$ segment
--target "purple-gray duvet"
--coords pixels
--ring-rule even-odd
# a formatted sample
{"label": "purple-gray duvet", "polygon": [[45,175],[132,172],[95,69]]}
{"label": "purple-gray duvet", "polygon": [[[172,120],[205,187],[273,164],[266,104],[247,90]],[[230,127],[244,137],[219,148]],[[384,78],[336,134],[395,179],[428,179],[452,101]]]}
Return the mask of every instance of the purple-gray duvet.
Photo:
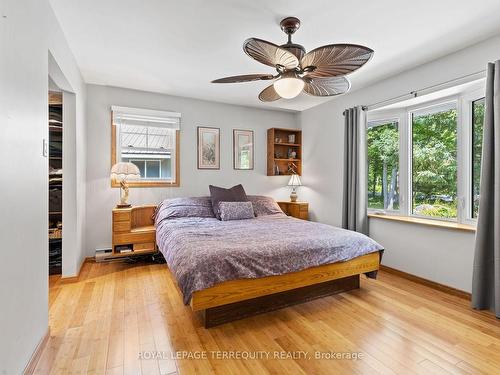
{"label": "purple-gray duvet", "polygon": [[323,224],[291,218],[283,214],[273,214],[245,220],[220,221],[212,217],[178,217],[163,204],[159,207],[155,222],[157,243],[184,296],[184,303],[188,304],[194,291],[206,289],[224,281],[247,278],[257,278],[294,272],[316,266],[349,260],[370,253],[382,250],[382,246],[365,235]]}

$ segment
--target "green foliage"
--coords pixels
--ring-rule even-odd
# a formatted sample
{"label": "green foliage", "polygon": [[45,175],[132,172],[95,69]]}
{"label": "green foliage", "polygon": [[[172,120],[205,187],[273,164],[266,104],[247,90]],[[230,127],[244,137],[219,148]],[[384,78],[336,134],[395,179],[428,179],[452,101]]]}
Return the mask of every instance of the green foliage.
{"label": "green foliage", "polygon": [[[413,117],[412,124],[412,174],[413,210],[419,214],[428,216],[452,218],[457,216],[457,205],[456,201],[457,189],[457,113],[455,109]],[[399,189],[397,185],[399,153],[399,146],[398,123],[390,122],[369,128],[367,133],[369,208],[384,208],[384,201],[387,205],[387,195],[385,201],[383,194],[391,193],[390,188],[394,187],[396,196]],[[393,177],[397,179],[391,184]],[[384,180],[388,186],[383,186]],[[396,171],[395,177],[392,171]]]}
{"label": "green foliage", "polygon": [[477,217],[479,208],[480,182],[481,157],[482,151],[483,128],[485,104],[484,98],[473,103],[473,141],[472,139],[473,147],[472,152],[473,174],[472,178],[473,198],[473,205],[472,209],[473,213],[473,217]]}
{"label": "green foliage", "polygon": [[[398,124],[395,122],[388,122],[388,123],[375,126],[368,129],[367,136],[368,172],[369,208],[384,208],[384,192],[388,193],[392,184],[395,190],[393,193],[397,195],[398,188],[397,183],[397,172],[395,176],[396,181],[392,182],[392,169],[398,171],[399,157],[399,143]],[[386,182],[385,190],[383,184],[384,179]],[[385,178],[383,175],[385,169]],[[397,208],[397,202],[394,207]]]}
{"label": "green foliage", "polygon": [[415,197],[418,193],[422,193],[426,197],[432,194],[437,195],[446,195],[456,197],[457,179],[457,166],[456,162],[457,152],[457,114],[455,109],[442,112],[420,116],[415,116],[412,123],[413,129],[412,136],[413,156],[412,160],[413,164],[412,168],[413,174],[413,196]]}
{"label": "green foliage", "polygon": [[[413,117],[412,126],[412,139],[413,155],[412,159],[413,205],[414,210],[418,209],[419,205],[430,203],[431,208],[425,208],[419,212],[423,215],[436,217],[453,218],[457,216],[457,205],[456,201],[457,189],[457,112],[454,108],[447,111]],[[434,199],[437,195],[443,199],[450,199],[453,201],[443,204]]]}
{"label": "green foliage", "polygon": [[426,205],[426,208],[422,209],[419,213],[421,215],[434,217],[447,218],[452,218],[457,217],[457,206],[456,201],[448,204],[438,203],[437,202],[431,205]]}

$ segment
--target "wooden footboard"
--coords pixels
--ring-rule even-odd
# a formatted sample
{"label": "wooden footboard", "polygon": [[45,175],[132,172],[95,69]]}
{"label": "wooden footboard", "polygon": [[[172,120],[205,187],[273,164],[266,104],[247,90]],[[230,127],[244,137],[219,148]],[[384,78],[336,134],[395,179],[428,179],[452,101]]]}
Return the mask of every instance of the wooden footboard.
{"label": "wooden footboard", "polygon": [[[206,327],[211,326],[230,320],[220,319],[220,312],[233,320],[250,315],[244,313],[244,305],[238,302],[248,302],[253,304],[266,301],[261,297],[272,296],[275,302],[278,295],[292,297],[290,301],[286,301],[278,308],[302,301],[297,298],[297,293],[292,293],[285,294],[285,292],[302,289],[299,294],[304,294],[305,300],[320,297],[327,294],[332,294],[359,287],[359,277],[357,277],[358,282],[355,281],[357,275],[378,270],[380,263],[380,256],[378,251],[345,262],[341,262],[319,266],[292,273],[255,279],[243,279],[227,281],[216,285],[210,288],[194,292],[190,304],[193,311],[199,311],[204,310],[205,322]],[[207,324],[211,315],[221,322],[213,324]],[[269,306],[265,305],[260,311],[254,313],[269,311]],[[337,283],[333,282],[338,279]]]}
{"label": "wooden footboard", "polygon": [[201,318],[205,328],[208,328],[236,320],[286,307],[335,294],[359,288],[359,275],[355,275],[333,280],[294,289],[250,299],[206,309],[201,312]]}

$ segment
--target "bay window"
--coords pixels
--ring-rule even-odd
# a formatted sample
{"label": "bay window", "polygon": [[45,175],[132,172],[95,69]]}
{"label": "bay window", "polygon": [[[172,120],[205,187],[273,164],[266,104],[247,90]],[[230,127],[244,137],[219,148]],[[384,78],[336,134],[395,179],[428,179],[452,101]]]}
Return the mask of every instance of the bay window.
{"label": "bay window", "polygon": [[475,85],[475,91],[465,90],[459,94],[427,102],[422,98],[391,106],[386,109],[368,111],[367,132],[367,185],[368,209],[372,212],[382,211],[389,215],[411,216],[470,224],[474,224],[478,215],[482,138],[484,114],[484,88]]}

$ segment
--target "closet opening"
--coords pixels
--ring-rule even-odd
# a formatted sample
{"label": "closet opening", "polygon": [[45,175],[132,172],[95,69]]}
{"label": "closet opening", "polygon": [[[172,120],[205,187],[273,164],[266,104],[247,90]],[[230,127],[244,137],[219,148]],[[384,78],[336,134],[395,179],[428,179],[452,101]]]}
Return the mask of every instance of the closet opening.
{"label": "closet opening", "polygon": [[49,77],[48,126],[48,185],[48,202],[48,227],[49,249],[49,275],[60,275],[62,272],[62,245],[63,223],[63,96],[61,92]]}

